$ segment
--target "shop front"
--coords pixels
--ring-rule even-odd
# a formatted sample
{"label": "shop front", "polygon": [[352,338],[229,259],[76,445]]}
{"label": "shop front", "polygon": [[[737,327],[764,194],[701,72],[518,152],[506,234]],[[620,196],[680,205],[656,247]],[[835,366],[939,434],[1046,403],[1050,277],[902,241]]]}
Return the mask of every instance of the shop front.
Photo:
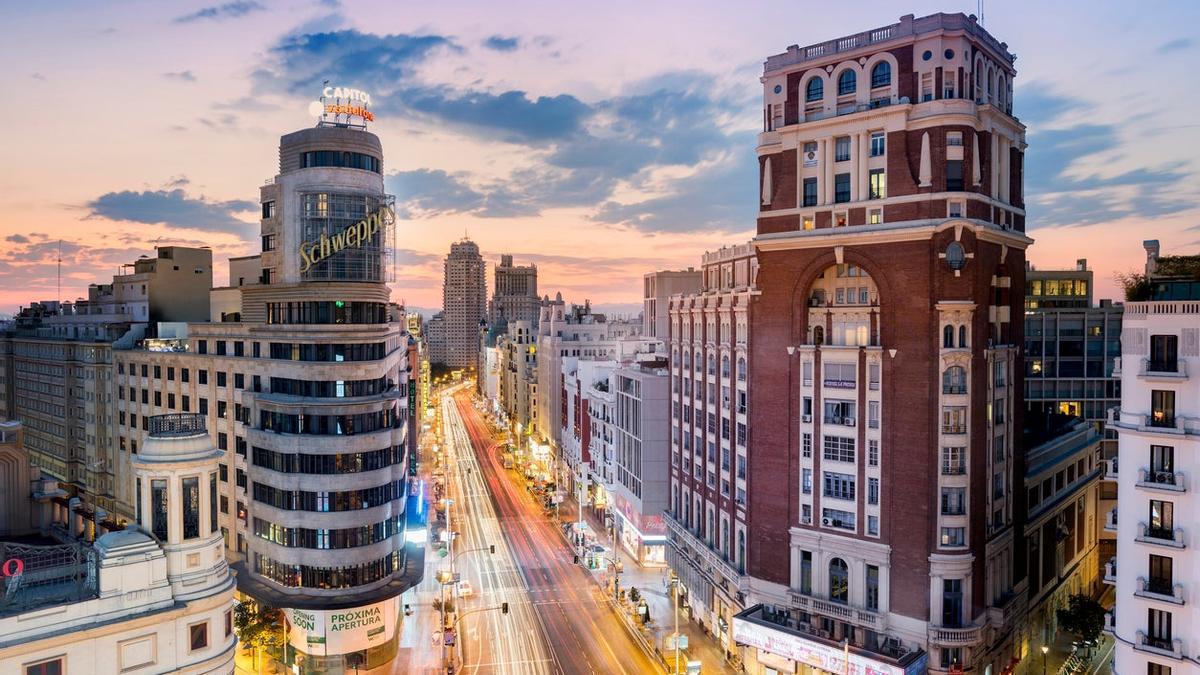
{"label": "shop front", "polygon": [[296,675],[312,673],[345,673],[371,669],[386,665],[397,655],[399,633],[398,624],[402,619],[399,596],[371,605],[335,610],[284,609],[288,637],[287,666]]}
{"label": "shop front", "polygon": [[829,673],[840,675],[919,675],[926,672],[928,665],[928,654],[923,651],[910,652],[897,656],[886,656],[836,642],[805,631],[785,612],[762,605],[755,605],[733,617],[733,640],[741,647],[745,672],[751,675],[776,675],[784,673],[806,675]]}
{"label": "shop front", "polygon": [[661,567],[666,565],[666,527],[661,515],[653,516],[645,516],[638,511],[635,504],[618,491],[612,495],[612,507],[611,512],[614,516],[615,539],[626,552],[633,557],[641,567]]}

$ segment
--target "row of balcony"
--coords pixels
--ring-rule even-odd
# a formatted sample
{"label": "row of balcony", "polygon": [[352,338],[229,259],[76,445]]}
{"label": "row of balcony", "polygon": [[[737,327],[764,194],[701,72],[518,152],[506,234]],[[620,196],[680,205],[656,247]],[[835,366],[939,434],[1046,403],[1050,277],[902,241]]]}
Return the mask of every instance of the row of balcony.
{"label": "row of balcony", "polygon": [[1115,586],[1116,582],[1117,566],[1116,558],[1114,557],[1105,563],[1105,569],[1103,579],[1104,583]]}
{"label": "row of balcony", "polygon": [[1135,595],[1144,598],[1182,605],[1184,601],[1184,588],[1182,584],[1174,583],[1168,579],[1148,578],[1140,575],[1136,581]]}
{"label": "row of balcony", "polygon": [[1152,527],[1141,521],[1138,526],[1137,542],[1182,549],[1186,546],[1184,529],[1177,527],[1173,528],[1165,527]]}
{"label": "row of balcony", "polygon": [[1137,486],[1141,488],[1177,492],[1186,492],[1186,477],[1185,472],[1155,470],[1144,467],[1138,470],[1138,477]]}

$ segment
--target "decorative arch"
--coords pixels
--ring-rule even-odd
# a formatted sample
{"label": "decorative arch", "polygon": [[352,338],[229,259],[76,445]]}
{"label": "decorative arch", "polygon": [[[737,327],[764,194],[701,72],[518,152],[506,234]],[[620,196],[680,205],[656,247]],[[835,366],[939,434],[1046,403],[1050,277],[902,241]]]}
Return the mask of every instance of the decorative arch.
{"label": "decorative arch", "polygon": [[873,79],[874,69],[881,64],[886,63],[890,69],[889,94],[894,97],[898,96],[899,90],[899,79],[900,69],[896,57],[889,52],[880,52],[871,56],[864,65],[863,70],[864,74],[871,78],[867,82],[868,91],[875,89]]}
{"label": "decorative arch", "polygon": [[[841,263],[855,265],[863,269],[875,284],[879,307],[887,307],[891,301],[890,279],[883,264],[871,257],[853,249],[844,249],[840,261],[832,250],[814,259],[796,274],[791,293],[792,323],[791,344],[803,344],[809,336],[808,313],[808,295],[815,282],[828,267]],[[885,341],[881,324],[879,339]]]}
{"label": "decorative arch", "polygon": [[1001,73],[998,78],[997,87],[997,106],[1003,110],[1006,109],[1007,91],[1006,77]]}
{"label": "decorative arch", "polygon": [[[801,80],[800,87],[800,95],[805,105],[820,102],[824,100],[825,95],[828,83],[824,72],[819,69],[814,69]],[[810,98],[810,93],[814,93],[813,90],[819,88],[819,95],[815,98]]]}
{"label": "decorative arch", "polygon": [[[852,94],[857,96],[863,75],[862,68],[854,61],[847,61],[840,64],[832,71],[830,84],[834,85],[835,91],[834,97],[847,96]],[[851,72],[853,79],[853,88],[851,92],[847,94],[841,94],[841,88],[842,78],[847,72]]]}
{"label": "decorative arch", "polygon": [[968,329],[966,324],[964,324],[959,326],[958,337],[959,342],[958,343],[959,348],[964,348],[964,349],[968,347]]}
{"label": "decorative arch", "polygon": [[986,62],[982,55],[977,52],[974,60],[974,64],[972,70],[972,77],[974,84],[973,98],[976,102],[985,101],[986,97],[984,93],[984,79],[986,71]]}
{"label": "decorative arch", "polygon": [[987,80],[986,103],[994,103],[995,99],[995,69],[989,65],[987,69]]}
{"label": "decorative arch", "polygon": [[967,386],[967,371],[962,365],[951,365],[944,370],[942,374],[942,390],[943,394],[965,394]]}
{"label": "decorative arch", "polygon": [[942,348],[949,349],[954,347],[954,326],[950,324],[946,324],[943,329]]}
{"label": "decorative arch", "polygon": [[747,362],[745,356],[739,353],[736,363],[737,376],[737,380],[743,382],[747,380]]}

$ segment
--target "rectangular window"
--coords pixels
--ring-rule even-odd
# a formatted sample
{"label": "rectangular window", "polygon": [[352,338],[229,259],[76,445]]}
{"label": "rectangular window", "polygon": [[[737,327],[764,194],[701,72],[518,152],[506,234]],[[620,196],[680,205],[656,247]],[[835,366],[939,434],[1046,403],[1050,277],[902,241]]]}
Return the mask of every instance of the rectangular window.
{"label": "rectangular window", "polygon": [[880,482],[878,478],[868,478],[868,504],[873,505],[878,505],[880,498],[879,494],[880,488]]}
{"label": "rectangular window", "polygon": [[834,212],[833,218],[834,222],[834,227],[845,227],[848,223],[848,213],[845,211]]}
{"label": "rectangular window", "polygon": [[828,497],[849,500],[855,500],[856,488],[855,477],[851,475],[831,472],[823,472],[823,496]]}
{"label": "rectangular window", "polygon": [[870,139],[870,155],[873,157],[883,156],[886,152],[886,137],[884,132],[879,131],[877,132],[872,132]]}
{"label": "rectangular window", "polygon": [[868,224],[883,224],[883,213],[882,209],[869,209],[867,213],[868,217],[867,220]]}
{"label": "rectangular window", "polygon": [[1166,372],[1173,373],[1178,371],[1178,336],[1172,335],[1151,335],[1149,370],[1153,372]]}
{"label": "rectangular window", "polygon": [[965,546],[965,530],[961,527],[942,527],[940,541],[942,547],[958,547]]}
{"label": "rectangular window", "polygon": [[1173,513],[1173,502],[1159,500],[1149,500],[1149,526],[1146,532],[1147,536],[1162,539],[1173,540],[1174,536]]}
{"label": "rectangular window", "polygon": [[818,187],[817,178],[804,178],[803,183],[803,206],[807,207],[816,206],[818,203]]}
{"label": "rectangular window", "polygon": [[822,525],[851,530],[855,530],[855,513],[835,509],[823,508],[822,513],[823,520]]}
{"label": "rectangular window", "polygon": [[823,459],[833,461],[854,462],[855,458],[855,439],[852,437],[824,436],[823,443]]}
{"label": "rectangular window", "polygon": [[189,626],[189,651],[197,651],[208,647],[208,622],[204,622],[195,624]]}
{"label": "rectangular window", "polygon": [[802,471],[802,494],[812,494],[812,470],[808,468],[804,468]]}
{"label": "rectangular window", "polygon": [[208,370],[198,370],[198,384],[203,385],[208,385]]}
{"label": "rectangular window", "polygon": [[966,470],[965,456],[966,457],[965,447],[942,447],[942,458],[941,471],[942,475],[960,475],[965,474]]}
{"label": "rectangular window", "polygon": [[870,439],[868,442],[868,465],[872,467],[878,467],[880,459],[879,442],[877,439]]}
{"label": "rectangular window", "polygon": [[944,407],[942,413],[942,434],[966,434],[966,407],[956,406],[954,407]]}
{"label": "rectangular window", "polygon": [[25,666],[24,675],[65,675],[64,660],[60,657]]}
{"label": "rectangular window", "polygon": [[886,174],[884,169],[871,169],[869,172],[869,188],[868,199],[881,199],[886,198]]}
{"label": "rectangular window", "polygon": [[807,458],[812,458],[812,433],[802,433],[802,457]]}
{"label": "rectangular window", "polygon": [[942,625],[946,627],[961,627],[963,620],[963,592],[961,579],[943,579],[942,618]]}
{"label": "rectangular window", "polygon": [[[275,200],[270,200],[268,201],[262,202],[262,219],[267,219],[275,217]],[[268,248],[263,250],[269,250]]]}
{"label": "rectangular window", "polygon": [[946,140],[947,142],[947,146],[962,147],[963,143],[963,136],[962,132],[950,131],[952,132],[947,132]]}
{"label": "rectangular window", "polygon": [[879,574],[879,568],[875,565],[866,565],[866,608],[875,611],[879,611],[879,589],[880,585]]}
{"label": "rectangular window", "polygon": [[948,217],[953,218],[961,218],[964,214],[964,203],[960,201],[948,201]]}
{"label": "rectangular window", "polygon": [[867,520],[867,534],[874,536],[879,536],[879,517],[874,515],[868,515]]}
{"label": "rectangular window", "polygon": [[1171,557],[1151,554],[1149,558],[1149,568],[1150,576],[1146,584],[1146,589],[1151,592],[1167,595],[1173,595],[1173,561]]}
{"label": "rectangular window", "polygon": [[963,180],[963,164],[962,160],[948,160],[946,163],[946,191],[961,191],[964,189]]}
{"label": "rectangular window", "polygon": [[1146,637],[1146,644],[1160,649],[1173,650],[1173,637],[1172,614],[1168,611],[1149,608],[1148,613],[1148,621]]}
{"label": "rectangular window", "polygon": [[812,595],[812,576],[813,556],[811,552],[802,550],[801,555],[800,580],[800,590],[802,594],[808,595]]}
{"label": "rectangular window", "polygon": [[227,386],[227,373],[223,371],[218,371],[216,374],[218,387],[223,387]]}
{"label": "rectangular window", "polygon": [[835,138],[835,162],[849,161],[851,154],[851,139],[847,136]]}
{"label": "rectangular window", "polygon": [[959,487],[943,487],[941,490],[941,515],[961,515],[965,514],[965,488]]}
{"label": "rectangular window", "polygon": [[848,173],[835,174],[835,203],[845,203],[851,201],[850,174]]}
{"label": "rectangular window", "polygon": [[824,402],[824,415],[823,419],[824,423],[851,426],[855,425],[855,421],[856,403],[846,400],[829,399]]}
{"label": "rectangular window", "polygon": [[1152,390],[1152,410],[1150,422],[1150,426],[1161,427],[1175,427],[1175,392],[1168,390]]}
{"label": "rectangular window", "polygon": [[1149,478],[1154,482],[1169,483],[1173,483],[1174,461],[1174,448],[1171,446],[1151,445],[1150,474]]}
{"label": "rectangular window", "polygon": [[815,222],[814,217],[810,215],[802,216],[802,229],[807,231],[815,229]]}
{"label": "rectangular window", "polygon": [[829,363],[824,365],[824,386],[828,388],[849,389],[854,389],[856,386],[856,381],[857,365],[852,363]]}

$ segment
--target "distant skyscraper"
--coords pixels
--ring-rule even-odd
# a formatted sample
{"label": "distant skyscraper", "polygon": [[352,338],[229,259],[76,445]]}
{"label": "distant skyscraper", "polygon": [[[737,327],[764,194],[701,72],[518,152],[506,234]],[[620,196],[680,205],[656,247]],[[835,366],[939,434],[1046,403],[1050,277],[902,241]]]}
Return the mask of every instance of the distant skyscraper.
{"label": "distant skyscraper", "polygon": [[494,268],[494,291],[489,307],[489,325],[500,328],[512,322],[527,321],[536,326],[539,312],[539,300],[537,288],[537,265],[514,265],[512,255],[502,255],[500,264]]}
{"label": "distant skyscraper", "polygon": [[476,243],[466,238],[453,244],[444,264],[443,308],[445,332],[445,349],[444,364],[453,368],[473,367],[477,365],[479,346],[479,324],[486,316],[485,264]]}

